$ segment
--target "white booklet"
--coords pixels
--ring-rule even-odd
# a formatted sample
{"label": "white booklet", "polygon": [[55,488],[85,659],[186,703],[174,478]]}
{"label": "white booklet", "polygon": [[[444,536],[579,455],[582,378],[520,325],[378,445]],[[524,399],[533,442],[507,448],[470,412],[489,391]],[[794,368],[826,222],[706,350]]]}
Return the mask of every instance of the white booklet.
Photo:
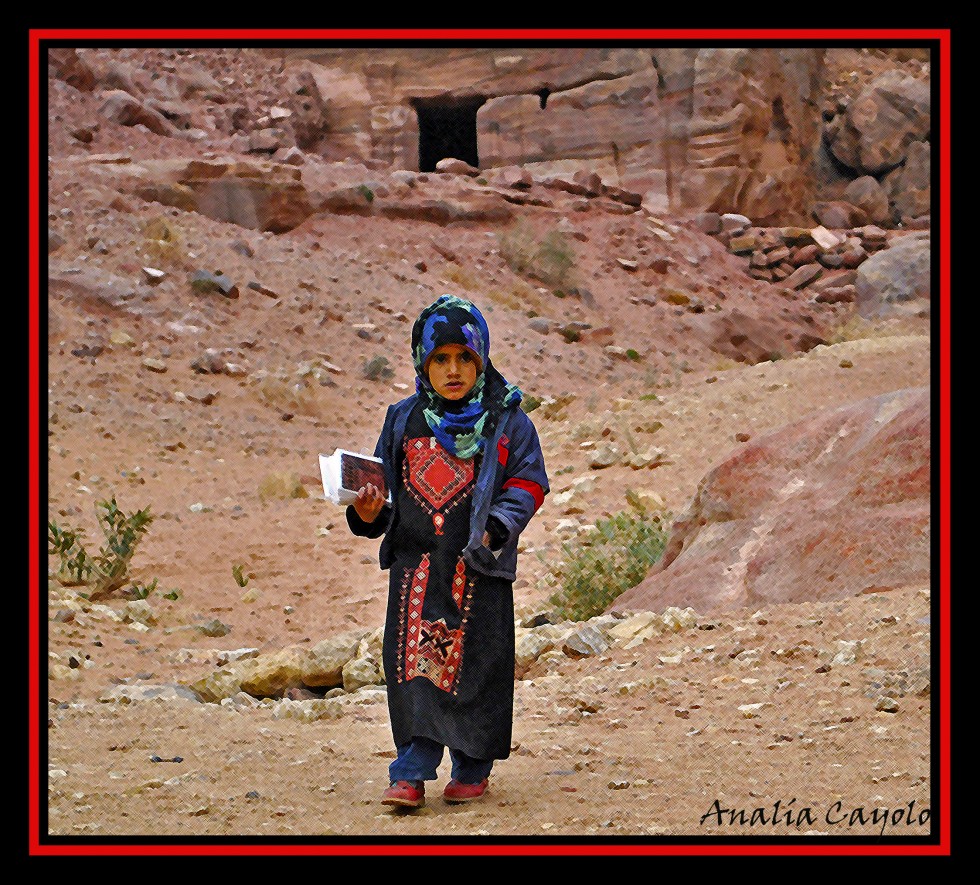
{"label": "white booklet", "polygon": [[390,505],[390,494],[386,487],[381,459],[337,448],[332,455],[319,454],[319,462],[325,497],[338,505],[348,505],[354,501],[360,488],[369,483],[381,489]]}

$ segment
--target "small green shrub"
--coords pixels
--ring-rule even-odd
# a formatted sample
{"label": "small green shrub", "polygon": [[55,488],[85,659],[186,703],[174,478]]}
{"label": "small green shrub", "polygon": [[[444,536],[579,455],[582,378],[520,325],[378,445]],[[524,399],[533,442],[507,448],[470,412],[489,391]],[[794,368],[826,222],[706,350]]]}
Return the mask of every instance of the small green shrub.
{"label": "small green shrub", "polygon": [[55,522],[49,522],[49,555],[58,555],[60,562],[57,578],[65,586],[87,585],[90,589],[86,595],[91,599],[108,595],[125,584],[128,567],[138,545],[153,519],[148,507],[128,515],[118,508],[114,496],[109,501],[101,501],[96,504],[97,517],[105,538],[105,543],[94,556],[87,552],[81,541],[83,533],[81,529],[64,529]]}
{"label": "small green shrub", "polygon": [[562,544],[563,557],[556,571],[562,586],[550,599],[560,617],[575,620],[586,620],[601,613],[621,594],[641,581],[664,553],[668,532],[665,514],[649,512],[631,500],[634,510],[617,513],[608,518],[598,520],[594,529],[574,540]]}
{"label": "small green shrub", "polygon": [[146,599],[157,587],[158,580],[155,577],[150,584],[144,585],[134,584],[124,592],[133,599]]}
{"label": "small green shrub", "polygon": [[375,195],[372,189],[366,185],[362,184],[357,187],[358,191],[370,205],[373,202]]}
{"label": "small green shrub", "polygon": [[243,588],[249,583],[249,578],[243,575],[243,564],[237,564],[232,567],[232,574],[238,586]]}
{"label": "small green shrub", "polygon": [[525,393],[520,404],[521,409],[526,413],[530,413],[540,407],[542,402],[541,398],[534,395]]}

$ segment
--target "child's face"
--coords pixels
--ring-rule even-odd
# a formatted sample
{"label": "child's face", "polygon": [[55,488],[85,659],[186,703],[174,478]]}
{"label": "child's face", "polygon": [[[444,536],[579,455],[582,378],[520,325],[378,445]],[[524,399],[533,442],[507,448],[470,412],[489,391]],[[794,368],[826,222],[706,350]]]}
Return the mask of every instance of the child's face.
{"label": "child's face", "polygon": [[448,400],[459,400],[466,396],[471,390],[476,382],[478,361],[472,352],[460,345],[448,344],[436,348],[428,364],[428,378],[436,393]]}

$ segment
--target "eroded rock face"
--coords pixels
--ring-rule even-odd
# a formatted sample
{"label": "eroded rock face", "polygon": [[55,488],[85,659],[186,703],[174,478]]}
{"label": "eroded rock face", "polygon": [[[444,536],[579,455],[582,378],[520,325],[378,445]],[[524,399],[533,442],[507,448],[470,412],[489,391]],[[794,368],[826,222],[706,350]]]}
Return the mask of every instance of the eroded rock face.
{"label": "eroded rock face", "polygon": [[812,147],[818,126],[806,104],[815,96],[816,83],[824,61],[820,50],[792,50],[717,48],[699,50],[694,63],[691,116],[687,123],[686,160],[681,182],[681,202],[686,207],[695,207],[710,211],[739,211],[764,224],[778,215],[786,219],[787,207],[804,205],[811,193],[806,168],[813,162]]}
{"label": "eroded rock face", "polygon": [[[644,202],[656,208],[696,208],[745,211],[761,223],[802,210],[811,195],[808,173],[814,147],[819,141],[820,115],[815,114],[824,56],[822,49],[636,48],[570,47],[503,49],[437,49],[308,50],[303,52],[324,102],[322,153],[334,142],[351,156],[415,168],[418,162],[419,104],[483,100],[475,115],[480,169],[513,165],[528,167],[538,177],[587,169],[601,174],[603,181],[644,195]],[[328,79],[346,84],[343,89],[331,88]]]}
{"label": "eroded rock face", "polygon": [[301,169],[263,160],[229,162],[192,159],[146,160],[141,162],[107,163],[90,156],[80,161],[79,169],[125,193],[132,193],[141,198],[172,206],[251,229],[282,233],[299,225],[315,211],[314,198],[303,184]]}
{"label": "eroded rock face", "polygon": [[930,400],[928,388],[914,387],[815,414],[744,445],[702,480],[697,494],[685,514],[673,525],[670,543],[661,562],[645,580],[616,599],[609,611],[659,611],[668,605],[691,606],[700,613],[767,604],[835,599],[871,592],[878,592],[928,579],[930,570]]}

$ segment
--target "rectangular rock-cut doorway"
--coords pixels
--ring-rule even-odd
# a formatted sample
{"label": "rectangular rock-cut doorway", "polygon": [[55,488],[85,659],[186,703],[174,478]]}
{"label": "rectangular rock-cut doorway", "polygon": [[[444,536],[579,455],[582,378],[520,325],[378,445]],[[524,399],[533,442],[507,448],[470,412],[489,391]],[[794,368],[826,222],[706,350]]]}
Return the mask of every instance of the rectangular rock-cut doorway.
{"label": "rectangular rock-cut doorway", "polygon": [[449,157],[455,157],[479,169],[476,118],[477,110],[487,101],[483,96],[464,97],[416,98],[411,102],[417,113],[419,134],[419,172],[435,171],[437,161]]}

